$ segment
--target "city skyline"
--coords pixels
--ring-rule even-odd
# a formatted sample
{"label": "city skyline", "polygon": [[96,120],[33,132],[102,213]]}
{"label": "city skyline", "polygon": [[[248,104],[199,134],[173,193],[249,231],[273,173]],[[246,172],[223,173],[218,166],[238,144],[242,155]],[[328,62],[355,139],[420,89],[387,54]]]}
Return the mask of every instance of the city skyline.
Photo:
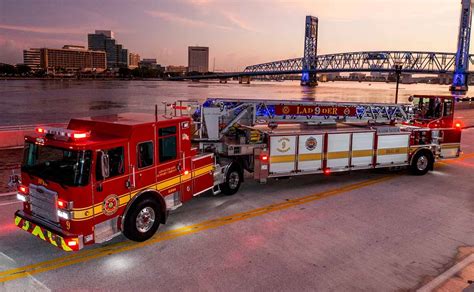
{"label": "city skyline", "polygon": [[[81,1],[81,6],[72,1],[58,1],[36,2],[0,0],[0,62],[11,63],[22,63],[22,50],[34,47],[61,47],[65,44],[87,45],[87,33],[102,29],[114,31],[116,39],[127,48],[145,58],[157,58],[159,63],[167,65],[187,65],[187,46],[206,46],[211,48],[210,63],[211,68],[215,57],[217,70],[240,70],[247,65],[280,59],[303,56],[304,19],[305,15],[314,15],[320,19],[318,54],[368,50],[407,50],[455,52],[460,10],[458,1],[448,0],[419,0],[415,1],[375,0],[352,1],[348,0],[331,1],[327,0],[273,1],[241,1],[237,2],[204,0],[157,1]],[[428,6],[431,12],[425,12]]]}

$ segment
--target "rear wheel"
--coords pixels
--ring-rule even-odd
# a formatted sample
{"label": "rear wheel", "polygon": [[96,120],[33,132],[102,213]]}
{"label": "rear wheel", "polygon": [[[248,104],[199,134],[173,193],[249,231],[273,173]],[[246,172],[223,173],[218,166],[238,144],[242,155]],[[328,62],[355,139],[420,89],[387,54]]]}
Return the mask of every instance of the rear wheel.
{"label": "rear wheel", "polygon": [[236,164],[232,164],[226,174],[225,182],[224,183],[220,185],[222,192],[227,195],[232,195],[236,193],[239,189],[243,178],[241,169]]}
{"label": "rear wheel", "polygon": [[413,158],[411,165],[411,170],[412,174],[417,175],[423,175],[427,173],[430,169],[432,169],[434,161],[432,153],[429,151],[426,150],[422,151],[418,151]]}
{"label": "rear wheel", "polygon": [[146,198],[133,205],[131,211],[130,209],[125,218],[123,234],[129,239],[135,241],[141,242],[146,240],[150,238],[154,235],[158,228],[160,223],[160,207],[156,200],[150,198]]}

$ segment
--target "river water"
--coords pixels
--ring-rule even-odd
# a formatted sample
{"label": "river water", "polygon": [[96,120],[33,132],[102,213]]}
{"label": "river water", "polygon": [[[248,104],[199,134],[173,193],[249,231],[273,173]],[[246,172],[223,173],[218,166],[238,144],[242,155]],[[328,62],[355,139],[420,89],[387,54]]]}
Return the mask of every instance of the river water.
{"label": "river water", "polygon": [[[233,82],[222,84],[215,82],[179,82],[157,81],[134,81],[112,80],[108,81],[74,80],[0,80],[0,126],[13,125],[26,125],[40,123],[65,122],[74,117],[93,116],[123,112],[146,112],[153,113],[155,103],[161,107],[161,102],[170,102],[180,99],[195,99],[202,101],[209,97],[218,98],[290,99],[330,101],[393,102],[395,95],[395,83],[341,82],[320,83],[318,87],[312,88],[301,87],[297,81],[272,82],[253,81],[250,85]],[[409,96],[415,94],[448,94],[448,85],[406,84],[400,84],[399,101],[406,102]]]}

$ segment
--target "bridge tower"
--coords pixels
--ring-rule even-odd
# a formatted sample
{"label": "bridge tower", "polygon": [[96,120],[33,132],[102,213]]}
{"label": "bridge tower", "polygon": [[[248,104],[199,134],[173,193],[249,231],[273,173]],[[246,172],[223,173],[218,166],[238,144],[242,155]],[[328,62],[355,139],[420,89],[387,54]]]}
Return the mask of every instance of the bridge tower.
{"label": "bridge tower", "polygon": [[304,56],[302,60],[302,67],[303,71],[301,79],[301,86],[316,86],[317,84],[316,68],[317,50],[318,28],[318,18],[313,16],[306,16],[305,29],[305,37],[304,52]]}
{"label": "bridge tower", "polygon": [[454,71],[452,86],[451,84],[450,90],[453,92],[465,93],[468,88],[468,73],[467,75],[469,64],[469,51],[471,30],[472,18],[472,0],[462,0],[462,6],[460,24],[458,40],[458,46],[456,56],[455,73]]}

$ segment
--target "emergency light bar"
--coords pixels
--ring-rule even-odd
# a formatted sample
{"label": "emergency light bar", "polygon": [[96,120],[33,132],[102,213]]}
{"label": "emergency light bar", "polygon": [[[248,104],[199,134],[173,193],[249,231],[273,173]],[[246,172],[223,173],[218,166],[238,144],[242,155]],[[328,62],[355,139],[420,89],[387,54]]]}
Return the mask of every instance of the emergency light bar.
{"label": "emergency light bar", "polygon": [[62,128],[46,127],[38,127],[37,129],[36,127],[36,132],[43,134],[50,135],[67,138],[80,139],[89,138],[90,136],[90,132],[87,132],[75,130],[66,129]]}

